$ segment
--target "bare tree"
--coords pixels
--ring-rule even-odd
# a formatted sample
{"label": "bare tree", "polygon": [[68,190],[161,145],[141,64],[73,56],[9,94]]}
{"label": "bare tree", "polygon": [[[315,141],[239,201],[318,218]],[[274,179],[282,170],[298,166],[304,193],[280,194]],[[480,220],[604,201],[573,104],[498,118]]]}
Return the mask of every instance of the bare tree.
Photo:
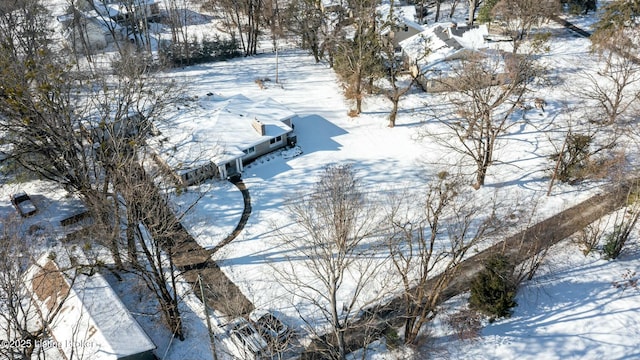
{"label": "bare tree", "polygon": [[627,200],[624,207],[614,215],[614,223],[613,230],[604,236],[603,252],[606,259],[616,259],[622,253],[631,237],[632,232],[636,227],[637,222],[640,218],[640,203],[637,198],[638,183],[634,180],[627,194]]}
{"label": "bare tree", "polygon": [[[105,209],[107,203],[104,184],[104,172],[97,162],[92,161],[93,153],[83,128],[81,117],[87,113],[79,93],[84,81],[88,80],[84,75],[80,76],[65,64],[66,60],[48,48],[46,39],[38,40],[40,36],[46,36],[48,29],[40,18],[41,14],[25,14],[19,24],[14,21],[15,12],[10,16],[0,16],[0,26],[11,30],[2,33],[2,43],[0,60],[3,71],[0,75],[2,84],[2,95],[0,99],[0,125],[4,142],[12,146],[5,156],[3,162],[13,162],[43,178],[55,181],[69,190],[80,194],[91,209]],[[37,7],[37,2],[24,2],[25,6],[22,11],[29,12],[32,6]],[[24,42],[13,37],[23,32],[25,38],[31,36],[31,42]],[[95,216],[98,221],[103,218]]]}
{"label": "bare tree", "polygon": [[260,35],[264,5],[263,0],[204,0],[203,6],[210,9],[217,9],[225,15],[229,33],[235,38],[235,34],[237,34],[245,56],[255,55],[257,53],[258,37]]}
{"label": "bare tree", "polygon": [[604,68],[596,73],[588,72],[583,73],[582,78],[586,81],[586,85],[578,90],[578,94],[585,102],[586,108],[590,109],[589,113],[590,121],[598,124],[607,125],[617,124],[622,125],[630,120],[640,110],[633,105],[640,96],[640,92],[632,88],[633,84],[640,80],[638,74],[639,66],[630,58],[607,51],[603,54],[605,63]]}
{"label": "bare tree", "polygon": [[377,276],[381,263],[374,255],[374,238],[378,224],[376,211],[362,191],[353,169],[347,165],[337,165],[326,168],[312,193],[290,201],[286,208],[295,222],[290,228],[278,230],[284,243],[298,261],[292,260],[283,267],[275,268],[285,285],[297,299],[313,307],[315,314],[312,320],[308,314],[301,314],[314,335],[318,333],[316,321],[326,322],[329,326],[330,335],[318,337],[329,357],[335,359],[344,359],[349,350],[347,338],[350,334],[364,332],[366,328],[354,328],[358,313],[382,295],[371,290],[382,291],[383,285]]}
{"label": "bare tree", "polygon": [[[0,348],[0,355],[3,359],[18,360],[46,359],[45,344],[50,338],[51,327],[64,315],[64,307],[70,294],[70,290],[80,274],[93,274],[96,264],[82,263],[66,249],[58,249],[47,254],[42,251],[42,245],[24,230],[21,223],[9,218],[3,218],[4,226],[0,235],[3,245],[0,249],[0,341],[4,343]],[[82,359],[81,354],[76,354],[75,359]],[[87,334],[75,334],[81,336]],[[60,261],[55,259],[65,259]]]}
{"label": "bare tree", "polygon": [[285,10],[284,20],[288,31],[300,37],[302,48],[310,51],[316,62],[320,62],[322,55],[322,47],[323,29],[327,20],[321,9],[317,5],[315,1],[311,0],[299,0],[289,2]]}
{"label": "bare tree", "polygon": [[[389,120],[388,127],[395,127],[396,120],[399,107],[400,99],[407,93],[408,93],[416,81],[416,78],[420,76],[420,67],[416,66],[417,73],[409,73],[409,80],[402,84],[399,78],[400,76],[409,72],[405,70],[406,66],[405,61],[405,57],[397,56],[393,42],[389,39],[385,39],[381,37],[381,60],[387,73],[387,79],[391,89],[383,89],[382,92],[392,103],[392,108],[389,115]],[[386,27],[391,28],[394,32],[398,27],[397,19],[394,14],[394,1],[392,0],[390,6],[390,11],[381,28],[382,30]],[[416,64],[429,54],[426,50],[419,58],[414,60]]]}
{"label": "bare tree", "polygon": [[454,15],[458,4],[460,1],[461,0],[450,0],[450,8],[448,17],[451,19]]}
{"label": "bare tree", "polygon": [[528,36],[531,30],[539,26],[561,10],[559,0],[501,0],[495,5],[491,11],[495,19],[503,21],[506,30],[512,38],[513,49],[513,53],[516,53],[523,39]]}
{"label": "bare tree", "polygon": [[278,45],[277,43],[280,38],[284,37],[285,33],[284,32],[285,28],[283,22],[283,18],[281,13],[280,4],[278,0],[265,0],[261,16],[261,23],[269,29],[270,34],[274,51],[276,51]]}
{"label": "bare tree", "polygon": [[[165,318],[177,335],[183,337],[180,317],[177,308],[177,295],[170,290],[175,288],[175,274],[171,270],[169,278],[165,278],[166,263],[164,255],[160,255],[159,246],[171,246],[170,240],[175,233],[177,220],[171,221],[167,212],[159,213],[147,203],[139,206],[141,200],[154,201],[153,207],[167,206],[163,199],[152,196],[154,189],[138,162],[138,155],[145,146],[146,137],[174,98],[168,86],[160,81],[154,84],[154,77],[149,71],[148,63],[134,53],[115,61],[112,68],[115,76],[105,76],[103,72],[77,73],[64,65],[64,60],[46,52],[46,47],[33,54],[39,58],[26,59],[23,49],[4,47],[0,51],[7,53],[0,60],[12,72],[2,72],[4,96],[0,97],[0,124],[5,142],[12,145],[4,161],[14,161],[35,174],[63,185],[69,191],[80,195],[91,213],[102,241],[110,250],[117,268],[124,269],[128,259],[136,269],[147,269],[143,276],[153,281],[151,286],[166,311]],[[139,249],[145,250],[145,242],[135,241],[132,228],[147,217],[132,214],[159,215],[158,219],[166,221],[160,226],[151,227],[155,248],[149,249],[139,256]],[[122,225],[127,226],[127,239],[123,242]]]}
{"label": "bare tree", "polygon": [[[455,114],[460,117],[453,119],[440,119],[453,136],[453,140],[434,137],[450,149],[473,161],[475,165],[475,179],[474,188],[483,187],[489,167],[495,162],[494,151],[501,135],[505,133],[513,123],[510,119],[526,92],[536,73],[531,58],[524,55],[489,54],[485,55],[479,54],[464,59],[454,71],[453,77],[442,80],[450,92],[448,97],[455,109]],[[504,66],[504,72],[499,71],[499,66]]]}
{"label": "bare tree", "polygon": [[482,2],[482,0],[467,0],[468,6],[468,18],[467,23],[469,26],[473,26],[475,21],[475,15]]}
{"label": "bare tree", "polygon": [[180,58],[184,58],[188,62],[191,56],[191,47],[187,24],[189,20],[188,16],[189,10],[185,1],[173,0],[165,2],[167,17],[171,33],[172,49],[180,49],[181,54]]}
{"label": "bare tree", "polygon": [[388,245],[394,267],[402,285],[402,297],[405,309],[404,332],[404,342],[410,344],[416,341],[422,327],[436,316],[437,306],[444,291],[458,274],[458,266],[472,247],[498,230],[498,222],[494,220],[493,204],[474,204],[465,192],[460,179],[442,171],[428,186],[424,195],[418,197],[414,194],[404,194],[394,200],[387,216],[391,230]]}

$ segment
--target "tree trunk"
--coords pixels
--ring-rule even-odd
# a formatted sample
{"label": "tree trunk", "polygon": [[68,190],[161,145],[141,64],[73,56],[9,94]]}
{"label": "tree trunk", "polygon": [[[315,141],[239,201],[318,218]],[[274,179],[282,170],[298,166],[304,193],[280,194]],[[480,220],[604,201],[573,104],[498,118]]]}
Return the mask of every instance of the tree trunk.
{"label": "tree trunk", "polygon": [[468,22],[469,26],[473,26],[474,22],[475,12],[476,12],[478,0],[468,0],[469,5],[468,18]]}
{"label": "tree trunk", "polygon": [[356,80],[355,94],[354,94],[356,98],[356,111],[359,115],[362,111],[362,77],[358,72]]}
{"label": "tree trunk", "polygon": [[482,162],[478,164],[478,167],[476,175],[476,183],[473,185],[474,189],[478,190],[480,188],[485,185],[485,180],[489,165],[487,158],[490,155],[487,153],[485,153],[485,156]]}
{"label": "tree trunk", "polygon": [[346,348],[345,343],[344,330],[345,330],[341,324],[338,312],[338,307],[337,296],[334,288],[330,290],[331,314],[334,331],[335,332],[338,348],[338,355],[340,359],[345,359],[346,355]]}
{"label": "tree trunk", "polygon": [[416,320],[415,309],[416,305],[409,299],[407,305],[407,310],[404,329],[404,344],[411,344],[414,342],[417,335],[414,329]]}
{"label": "tree trunk", "polygon": [[175,337],[176,337],[181,341],[185,340],[182,321],[180,313],[178,309],[178,304],[171,300],[167,310],[168,318],[169,316],[168,322],[171,327],[171,330]]}
{"label": "tree trunk", "polygon": [[399,98],[392,98],[391,100],[393,105],[389,117],[389,122],[388,127],[392,128],[395,127],[396,120],[398,109]]}

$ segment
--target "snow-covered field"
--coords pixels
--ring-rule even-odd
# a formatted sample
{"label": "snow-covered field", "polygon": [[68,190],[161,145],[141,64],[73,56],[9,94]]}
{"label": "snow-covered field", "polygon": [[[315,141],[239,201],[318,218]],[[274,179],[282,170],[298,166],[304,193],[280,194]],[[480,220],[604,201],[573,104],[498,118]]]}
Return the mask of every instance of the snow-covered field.
{"label": "snow-covered field", "polygon": [[[362,178],[367,192],[379,192],[390,188],[419,187],[439,170],[454,162],[453,156],[429,140],[418,137],[422,128],[433,124],[426,109],[438,103],[439,97],[415,92],[403,99],[397,126],[392,129],[386,127],[386,117],[390,104],[380,96],[366,97],[363,112],[358,118],[347,117],[349,105],[343,98],[334,73],[324,64],[316,64],[300,51],[280,53],[278,61],[281,84],[267,83],[267,89],[260,89],[254,82],[255,78],[275,77],[276,55],[270,54],[189,68],[175,72],[175,76],[190,84],[193,95],[211,91],[226,96],[241,93],[257,101],[269,96],[298,113],[300,118],[295,121],[298,142],[304,153],[289,160],[277,153],[248,165],[242,176],[251,193],[253,211],[245,230],[216,256],[222,268],[257,307],[282,311],[295,324],[297,319],[292,297],[282,287],[272,265],[289,260],[290,255],[281,248],[273,229],[287,222],[283,206],[286,199],[309,190],[325,165],[341,163],[351,163]],[[618,261],[608,262],[592,256],[584,258],[576,246],[566,244],[556,248],[541,273],[521,290],[517,300],[520,305],[511,319],[499,321],[486,327],[480,339],[474,342],[457,342],[445,334],[435,344],[440,358],[474,359],[479,358],[595,358],[607,354],[616,358],[630,357],[637,352],[631,346],[639,329],[632,316],[639,293],[634,288],[621,292],[610,284],[619,279],[626,270],[638,268],[635,251]],[[550,140],[557,146],[568,123],[560,113],[563,107],[576,101],[570,87],[576,72],[594,70],[596,59],[589,54],[589,40],[572,36],[556,26],[554,32],[561,35],[551,42],[551,52],[542,59],[550,68],[556,84],[540,89],[548,105],[543,113],[534,111],[527,114],[528,121],[518,123],[504,139],[497,156],[502,162],[491,168],[487,186],[477,192],[536,204],[536,218],[547,217],[578,202],[598,189],[593,183],[574,187],[557,184],[551,197],[544,196],[548,185],[550,164],[547,157],[553,150]],[[217,241],[199,230],[197,240],[205,247]]]}
{"label": "snow-covered field", "polygon": [[[272,98],[299,114],[294,122],[301,153],[294,157],[278,152],[263,157],[244,168],[243,179],[251,194],[252,213],[241,235],[214,256],[222,269],[256,307],[280,311],[296,329],[302,326],[297,311],[312,317],[312,309],[290,295],[273,267],[290,262],[295,269],[304,273],[303,261],[291,259],[292,253],[283,247],[275,230],[291,221],[284,210],[285,201],[301,193],[309,192],[323,169],[330,164],[352,164],[363,182],[365,192],[375,195],[392,189],[421,188],[435,175],[458,161],[455,154],[423,136],[425,128],[435,129],[439,125],[428,114],[445,99],[440,95],[429,95],[417,90],[410,93],[402,100],[396,128],[388,128],[386,116],[392,104],[380,95],[365,97],[362,115],[354,118],[347,116],[351,104],[345,100],[333,70],[323,63],[316,63],[301,50],[250,57],[174,70],[168,74],[186,86],[184,94],[201,96],[211,93],[227,96],[240,94],[257,101]],[[554,247],[538,274],[519,291],[513,317],[485,325],[479,338],[464,341],[456,339],[442,321],[435,321],[430,330],[432,339],[413,353],[439,359],[626,359],[640,358],[637,342],[640,331],[640,290],[632,286],[613,286],[637,278],[636,272],[640,272],[639,250],[634,232],[634,242],[619,260],[607,261],[594,254],[585,257],[574,243],[567,242]],[[589,40],[572,35],[552,22],[547,25],[555,35],[550,44],[550,52],[541,56],[540,61],[550,69],[551,82],[540,86],[534,96],[543,96],[547,104],[544,112],[530,111],[524,120],[517,120],[501,140],[495,156],[500,162],[490,168],[486,186],[474,193],[479,198],[497,197],[501,201],[519,203],[521,212],[537,219],[546,218],[577,203],[598,191],[598,184],[589,183],[573,186],[556,184],[550,197],[545,196],[549,182],[550,154],[561,145],[570,120],[562,110],[577,103],[574,91],[578,83],[576,74],[598,70],[597,59],[589,51]],[[182,223],[203,247],[212,248],[235,228],[243,209],[242,197],[235,187],[225,182],[211,181],[175,197],[175,207],[185,209],[198,197],[198,202],[189,212]],[[212,360],[203,312],[195,296],[185,287],[184,309],[187,341],[169,340],[168,333],[150,314],[154,310],[131,290],[142,285],[111,281],[158,347],[158,355],[167,359]],[[44,211],[26,221],[53,222],[78,205],[53,191],[43,181],[1,186],[0,212],[13,212],[8,196],[19,188],[33,194],[35,204],[64,204],[62,209]],[[372,359],[404,358],[409,355],[385,351],[382,346],[368,355]],[[445,303],[444,308],[452,311],[466,301],[464,295]],[[258,79],[271,78],[262,90],[254,81]],[[575,18],[576,23],[588,25],[592,21]],[[279,83],[275,83],[277,64]]]}

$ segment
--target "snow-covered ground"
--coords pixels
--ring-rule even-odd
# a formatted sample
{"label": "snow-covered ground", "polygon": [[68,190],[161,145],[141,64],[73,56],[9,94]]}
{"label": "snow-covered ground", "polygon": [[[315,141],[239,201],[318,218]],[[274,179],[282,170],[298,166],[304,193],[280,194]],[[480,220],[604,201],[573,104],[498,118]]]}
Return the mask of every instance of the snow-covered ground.
{"label": "snow-covered ground", "polygon": [[[430,118],[428,108],[437,105],[441,98],[417,92],[409,94],[401,103],[401,111],[396,128],[388,129],[386,118],[390,104],[381,96],[367,97],[364,102],[364,113],[354,119],[347,116],[350,105],[344,98],[334,73],[323,63],[318,64],[300,51],[280,53],[278,59],[272,54],[188,68],[175,72],[175,76],[190,84],[193,94],[203,94],[210,91],[228,96],[239,92],[256,101],[270,96],[299,114],[295,130],[303,154],[289,159],[276,152],[246,167],[243,178],[251,193],[253,211],[245,230],[216,256],[222,268],[256,306],[282,311],[295,323],[297,316],[292,297],[283,287],[273,269],[274,264],[291,261],[273,230],[287,221],[283,206],[285,201],[298,193],[309,191],[322,169],[329,164],[352,163],[370,194],[391,188],[418,187],[440,170],[455,162],[454,155],[419,135],[425,126],[436,126]],[[628,267],[638,267],[633,257],[613,263],[592,257],[584,258],[576,247],[564,245],[557,248],[547,264],[555,271],[540,275],[521,290],[518,300],[520,305],[511,319],[497,322],[487,327],[479,341],[468,345],[452,342],[451,337],[444,337],[436,345],[443,350],[442,358],[495,358],[536,357],[541,353],[552,357],[594,358],[611,347],[620,357],[636,354],[632,348],[624,345],[633,342],[638,329],[637,325],[620,326],[619,320],[609,321],[607,304],[623,308],[637,300],[629,289],[619,300],[613,299],[620,293],[610,285]],[[494,195],[536,205],[536,218],[545,218],[578,202],[598,190],[596,183],[572,187],[556,183],[551,197],[546,197],[550,164],[547,156],[559,145],[570,120],[561,114],[564,107],[578,103],[570,85],[574,83],[576,71],[591,71],[597,68],[597,59],[590,54],[588,39],[573,36],[554,24],[548,24],[558,36],[550,42],[550,52],[540,59],[550,68],[553,82],[538,89],[548,104],[544,112],[532,111],[526,115],[527,121],[516,122],[495,156],[502,161],[490,169],[487,185],[478,192],[478,197]],[[280,83],[267,83],[266,89],[260,89],[253,81],[258,78],[275,78],[276,60],[278,64]],[[204,247],[216,241],[203,236],[197,239]],[[608,278],[597,275],[594,268],[608,271]],[[593,331],[611,334],[609,338],[598,338]],[[633,312],[624,310],[619,316],[629,316]],[[581,321],[583,313],[594,319]],[[297,304],[298,310],[305,305]]]}
{"label": "snow-covered ground", "polygon": [[444,337],[435,342],[437,359],[630,359],[640,356],[637,346],[637,339],[640,334],[640,322],[638,318],[640,299],[640,288],[631,286],[634,279],[637,283],[640,266],[638,259],[640,253],[636,243],[622,257],[608,262],[595,253],[585,257],[574,243],[564,243],[552,248],[550,256],[534,279],[528,282],[520,289],[516,300],[518,304],[512,317],[486,325],[479,338],[466,341],[451,341],[452,337]]}
{"label": "snow-covered ground", "polygon": [[[418,187],[439,170],[454,162],[451,154],[429,141],[418,136],[423,126],[433,126],[425,109],[438,101],[436,97],[428,97],[416,91],[403,100],[397,126],[392,129],[386,127],[386,115],[390,105],[381,97],[365,98],[364,113],[355,119],[347,116],[349,105],[343,98],[334,73],[323,64],[315,64],[311,58],[299,52],[281,53],[278,60],[281,84],[269,83],[262,91],[254,82],[255,78],[274,77],[276,55],[264,55],[176,71],[176,76],[191,84],[194,95],[212,91],[227,96],[239,92],[253,99],[274,98],[299,114],[295,130],[303,154],[288,159],[277,153],[262,158],[246,167],[243,178],[251,193],[253,211],[243,233],[216,256],[222,268],[256,306],[281,311],[299,327],[292,298],[282,286],[272,266],[287,261],[290,255],[281,248],[273,229],[287,221],[283,206],[286,199],[309,190],[325,166],[338,163],[352,163],[370,193],[409,186]],[[606,302],[618,308],[634,303],[633,291],[627,291],[621,302],[613,299],[620,292],[612,288],[610,282],[620,275],[626,265],[583,257],[576,247],[558,247],[557,256],[565,265],[557,265],[550,258],[548,266],[558,270],[533,281],[521,290],[518,300],[520,305],[512,318],[489,325],[476,343],[458,345],[448,336],[435,343],[442,352],[441,358],[476,359],[480,354],[486,358],[536,357],[543,351],[551,357],[593,358],[611,346],[633,342],[638,328],[608,321]],[[558,115],[565,103],[575,100],[565,87],[556,86],[542,89],[548,105],[543,113],[529,112],[529,121],[516,124],[518,128],[507,135],[497,155],[502,163],[491,168],[486,187],[478,192],[537,204],[537,218],[544,218],[584,199],[598,188],[592,184],[573,187],[557,184],[551,197],[544,197],[548,184],[549,155],[553,149],[548,137],[557,142],[567,124]],[[551,53],[544,56],[558,82],[570,83],[576,64],[584,64],[586,70],[596,62],[589,53],[588,40],[567,36],[551,43]],[[219,241],[204,235],[196,237],[202,246],[208,246]],[[588,272],[595,267],[608,270],[610,279],[598,278],[598,273]],[[633,349],[620,345],[614,349],[620,354],[633,354]],[[599,331],[610,334],[610,338],[599,338],[588,331]],[[582,321],[582,312],[595,319]],[[597,296],[590,295],[599,286],[601,290]],[[620,316],[633,314],[625,310]],[[615,337],[615,343],[606,342]],[[208,217],[199,211],[201,218]]]}
{"label": "snow-covered ground", "polygon": [[[296,156],[281,152],[271,153],[245,167],[243,179],[251,194],[252,214],[240,236],[215,255],[222,269],[256,307],[277,310],[294,326],[301,328],[297,310],[313,312],[306,304],[296,303],[272,267],[291,261],[294,268],[304,271],[301,260],[291,260],[291,253],[282,247],[275,230],[289,221],[283,208],[286,200],[309,191],[326,165],[347,163],[353,165],[363,182],[365,192],[374,195],[392,189],[421,188],[436,174],[458,162],[455,154],[423,136],[425,128],[437,129],[438,125],[429,114],[444,101],[443,96],[413,91],[402,100],[396,128],[388,128],[386,117],[391,105],[383,96],[367,96],[364,101],[364,113],[354,118],[346,116],[351,105],[346,99],[333,71],[324,63],[317,63],[302,51],[284,51],[277,54],[267,54],[175,70],[167,74],[186,86],[184,94],[202,96],[210,92],[226,96],[240,94],[257,101],[273,98],[298,114],[294,122],[301,153]],[[635,242],[619,260],[606,261],[593,254],[585,257],[574,243],[565,243],[555,247],[538,274],[519,291],[513,317],[485,325],[478,339],[459,341],[439,322],[433,323],[433,341],[428,342],[429,356],[441,359],[557,359],[616,359],[640,357],[635,344],[640,333],[639,290],[633,287],[616,287],[612,285],[640,269],[639,251]],[[534,109],[518,120],[501,140],[495,156],[500,162],[490,168],[486,186],[475,193],[478,198],[496,197],[501,201],[520,203],[520,212],[541,219],[565,209],[598,191],[598,184],[590,183],[572,186],[557,183],[550,197],[546,196],[551,165],[548,156],[561,144],[571,119],[563,114],[564,108],[577,104],[574,92],[579,72],[598,70],[597,59],[589,52],[589,40],[572,35],[551,22],[549,26],[555,36],[550,43],[550,52],[539,58],[550,70],[551,82],[539,85],[535,96],[543,96],[547,104],[543,113]],[[120,282],[109,279],[158,347],[158,355],[167,359],[212,360],[203,312],[195,294],[183,286],[186,342],[171,340],[168,331],[161,325],[152,303],[138,295],[143,286],[132,281]],[[185,216],[183,224],[203,247],[214,247],[235,228],[243,209],[242,196],[234,186],[226,182],[210,181],[173,197],[175,207],[184,211],[198,198],[198,202]],[[26,222],[55,222],[66,211],[73,212],[77,204],[54,191],[44,181],[1,186],[0,212],[13,212],[8,195],[19,189],[29,192],[42,211]],[[402,358],[409,355],[384,352],[383,348],[369,357],[373,359]],[[445,308],[453,309],[466,301],[464,295],[445,304]],[[219,317],[213,316],[216,332],[221,334]],[[254,80],[270,78],[261,89]],[[576,23],[588,25],[593,21],[576,18]]]}

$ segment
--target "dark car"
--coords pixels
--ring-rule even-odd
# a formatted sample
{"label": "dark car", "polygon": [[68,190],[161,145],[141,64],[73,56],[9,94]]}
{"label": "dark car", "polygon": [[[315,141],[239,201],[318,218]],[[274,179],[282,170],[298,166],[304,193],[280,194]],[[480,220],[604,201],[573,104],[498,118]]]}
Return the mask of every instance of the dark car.
{"label": "dark car", "polygon": [[22,217],[27,217],[33,215],[38,211],[36,207],[27,193],[23,192],[19,192],[11,196],[11,201],[14,206],[18,212]]}

